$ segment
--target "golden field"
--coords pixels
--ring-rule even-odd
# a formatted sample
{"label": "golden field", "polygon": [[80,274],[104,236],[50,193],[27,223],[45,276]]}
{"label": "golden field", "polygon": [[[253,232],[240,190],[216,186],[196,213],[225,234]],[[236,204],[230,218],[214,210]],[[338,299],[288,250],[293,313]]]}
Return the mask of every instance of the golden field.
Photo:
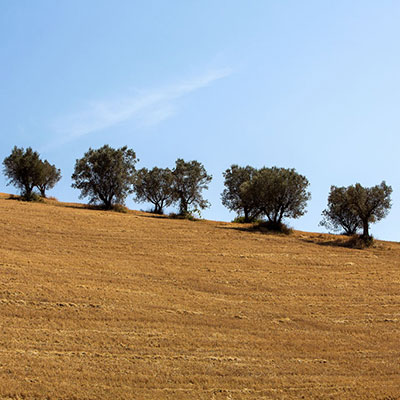
{"label": "golden field", "polygon": [[248,231],[241,225],[220,222],[175,220],[132,211],[126,214],[91,210],[79,205],[50,202],[33,204],[10,200],[6,194],[0,196],[0,399],[373,399],[400,400],[400,243],[377,242],[372,249],[358,250],[339,246],[344,237],[295,231],[290,237]]}

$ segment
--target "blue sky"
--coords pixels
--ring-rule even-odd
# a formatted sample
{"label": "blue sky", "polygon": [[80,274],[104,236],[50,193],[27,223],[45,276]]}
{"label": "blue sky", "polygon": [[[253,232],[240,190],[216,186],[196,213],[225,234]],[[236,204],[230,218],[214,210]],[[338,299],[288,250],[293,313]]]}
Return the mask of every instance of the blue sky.
{"label": "blue sky", "polygon": [[[187,0],[159,1],[85,0],[54,1],[7,0],[0,2],[0,66],[1,160],[8,155],[14,145],[33,148],[62,170],[63,179],[49,194],[63,201],[78,201],[79,191],[71,188],[71,176],[75,162],[89,147],[97,148],[107,143],[115,147],[126,145],[135,150],[140,161],[136,167],[173,167],[176,158],[201,161],[214,178],[206,195],[213,207],[203,213],[204,218],[229,221],[235,217],[221,205],[220,194],[224,188],[222,172],[235,162],[240,165],[292,167],[309,179],[312,196],[306,216],[288,223],[297,229],[308,231],[323,231],[318,225],[331,185],[346,186],[358,182],[365,186],[372,186],[384,180],[393,187],[393,207],[388,217],[371,228],[377,238],[400,241],[397,225],[400,217],[399,137],[400,117],[400,2],[387,0],[289,1],[196,1]],[[131,196],[127,201],[128,208],[147,209],[147,205],[134,203]],[[16,193],[0,176],[0,191]]]}

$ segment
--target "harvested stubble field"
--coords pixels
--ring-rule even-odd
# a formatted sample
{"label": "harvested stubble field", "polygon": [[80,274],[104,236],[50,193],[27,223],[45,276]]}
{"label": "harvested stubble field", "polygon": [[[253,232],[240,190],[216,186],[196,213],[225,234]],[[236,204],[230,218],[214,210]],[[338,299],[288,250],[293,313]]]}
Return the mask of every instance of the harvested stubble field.
{"label": "harvested stubble field", "polygon": [[127,214],[89,210],[79,205],[48,202],[31,204],[7,199],[8,195],[0,195],[0,312],[1,324],[0,347],[0,398],[7,399],[312,399],[400,398],[400,243],[381,242],[367,251],[341,247],[344,237],[299,232],[286,236],[248,232],[240,225],[219,222],[174,220],[131,211]]}

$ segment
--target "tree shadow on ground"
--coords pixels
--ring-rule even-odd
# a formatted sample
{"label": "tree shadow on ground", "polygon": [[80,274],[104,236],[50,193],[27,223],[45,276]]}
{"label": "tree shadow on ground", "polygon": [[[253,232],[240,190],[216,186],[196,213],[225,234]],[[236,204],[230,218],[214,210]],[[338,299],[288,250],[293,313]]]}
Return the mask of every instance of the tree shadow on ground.
{"label": "tree shadow on ground", "polygon": [[171,219],[167,216],[169,215],[157,214],[152,213],[145,211],[140,211],[144,214],[142,216],[145,218],[163,219]]}
{"label": "tree shadow on ground", "polygon": [[289,228],[285,226],[282,230],[272,229],[267,225],[263,223],[257,223],[253,224],[242,224],[245,226],[218,226],[218,229],[226,229],[233,230],[250,233],[259,234],[276,235],[285,236],[289,236],[293,233],[293,229]]}
{"label": "tree shadow on ground", "polygon": [[186,216],[178,214],[171,213],[169,214],[157,214],[151,211],[148,211],[140,210],[141,213],[143,213],[142,217],[147,218],[163,219],[172,220],[180,220],[197,221],[201,221],[201,219],[188,215]]}
{"label": "tree shadow on ground", "polygon": [[368,248],[373,246],[373,239],[371,242],[367,242],[357,235],[347,237],[341,236],[334,239],[321,239],[320,237],[316,237],[300,238],[300,240],[306,243],[310,243],[326,247],[338,247],[352,249],[360,250]]}
{"label": "tree shadow on ground", "polygon": [[14,195],[10,195],[10,196],[5,198],[5,200],[23,201],[24,200],[20,197],[22,196]]}
{"label": "tree shadow on ground", "polygon": [[40,195],[35,192],[35,193],[32,194],[32,197],[28,198],[23,197],[25,196],[19,195],[14,195],[12,194],[7,197],[3,198],[6,200],[11,200],[18,201],[26,203],[43,203],[45,202],[45,198],[41,197]]}
{"label": "tree shadow on ground", "polygon": [[106,210],[103,208],[99,206],[90,205],[84,204],[74,204],[60,203],[59,205],[57,204],[53,204],[56,206],[74,209],[84,210],[103,211],[109,211],[111,210]]}
{"label": "tree shadow on ground", "polygon": [[103,206],[98,205],[82,204],[74,204],[62,203],[56,204],[58,203],[52,203],[52,205],[60,207],[81,210],[100,211],[120,213],[128,213],[129,211],[128,209],[123,206],[118,207],[114,207],[110,209],[106,208]]}

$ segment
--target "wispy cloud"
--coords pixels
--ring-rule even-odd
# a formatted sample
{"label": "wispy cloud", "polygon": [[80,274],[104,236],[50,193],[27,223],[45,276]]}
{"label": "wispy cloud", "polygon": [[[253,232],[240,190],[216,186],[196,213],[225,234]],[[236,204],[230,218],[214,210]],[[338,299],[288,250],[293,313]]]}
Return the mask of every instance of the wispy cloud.
{"label": "wispy cloud", "polygon": [[178,112],[176,101],[182,97],[208,86],[214,82],[231,74],[231,69],[220,69],[211,71],[203,75],[195,77],[189,80],[178,82],[172,85],[149,91],[142,91],[133,96],[122,96],[116,99],[96,101],[91,102],[83,109],[75,113],[61,117],[54,121],[51,128],[61,137],[63,143],[76,139],[83,136],[109,128],[126,121],[136,119],[140,125],[150,126],[156,125],[170,117]]}

